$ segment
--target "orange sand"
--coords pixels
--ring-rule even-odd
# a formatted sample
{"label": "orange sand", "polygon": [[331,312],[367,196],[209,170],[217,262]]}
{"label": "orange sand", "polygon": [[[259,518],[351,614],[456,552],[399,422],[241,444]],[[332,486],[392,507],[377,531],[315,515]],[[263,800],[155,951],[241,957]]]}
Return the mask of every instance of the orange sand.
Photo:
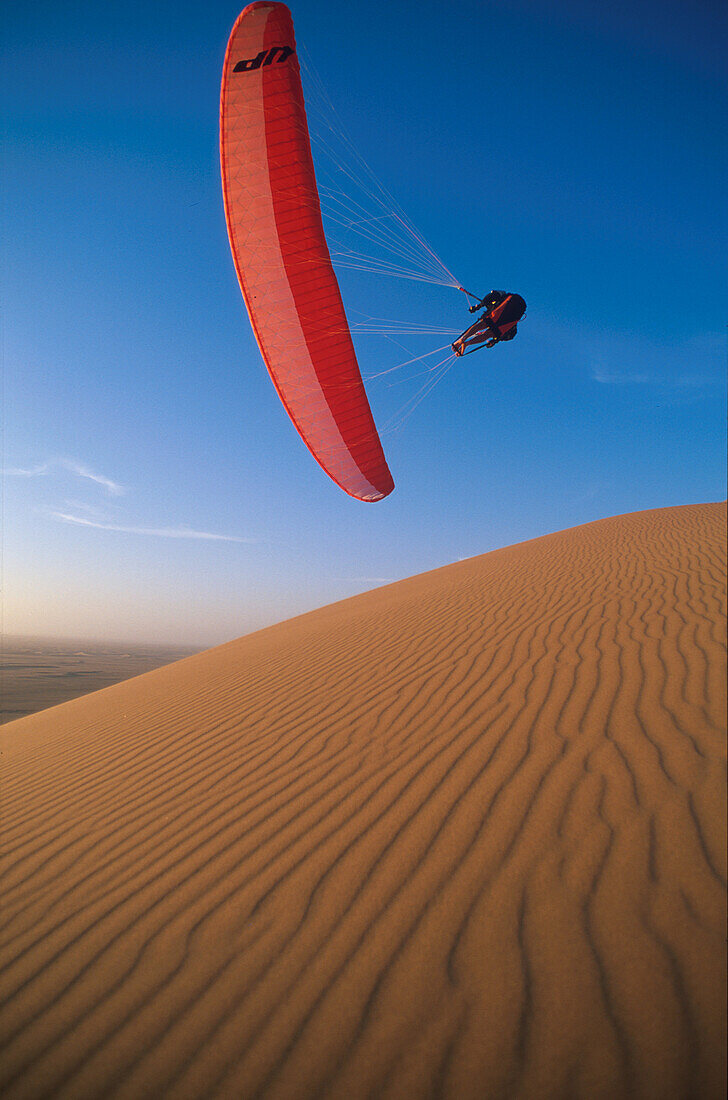
{"label": "orange sand", "polygon": [[4,1098],[281,1098],[525,1098],[716,1098],[724,1096],[725,895],[724,508],[704,505],[645,512],[599,522],[471,559],[334,605],[3,727],[0,1090]]}

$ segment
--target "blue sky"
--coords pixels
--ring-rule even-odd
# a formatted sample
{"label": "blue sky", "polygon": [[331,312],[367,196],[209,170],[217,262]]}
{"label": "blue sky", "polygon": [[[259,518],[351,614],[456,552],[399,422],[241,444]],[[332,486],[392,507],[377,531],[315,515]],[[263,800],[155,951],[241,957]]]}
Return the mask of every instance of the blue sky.
{"label": "blue sky", "polygon": [[[291,3],[296,32],[357,148],[451,270],[470,289],[517,289],[529,304],[517,341],[454,366],[399,430],[382,436],[397,490],[377,506],[351,500],[329,481],[307,453],[278,402],[252,336],[230,257],[220,193],[217,120],[221,60],[239,5],[224,2],[40,3],[4,12],[3,529],[4,628],[7,632],[210,645],[371,587],[551,531],[632,510],[724,498],[728,119],[726,12],[718,3],[437,3],[341,4],[332,0]],[[453,290],[343,270],[339,278],[351,319],[367,315],[462,329],[468,322],[462,295]],[[386,424],[419,389],[423,379],[401,371],[373,379],[367,386],[377,424]],[[387,370],[408,354],[390,339],[363,334],[356,343],[365,377]],[[426,337],[400,340],[413,355],[429,348]]]}

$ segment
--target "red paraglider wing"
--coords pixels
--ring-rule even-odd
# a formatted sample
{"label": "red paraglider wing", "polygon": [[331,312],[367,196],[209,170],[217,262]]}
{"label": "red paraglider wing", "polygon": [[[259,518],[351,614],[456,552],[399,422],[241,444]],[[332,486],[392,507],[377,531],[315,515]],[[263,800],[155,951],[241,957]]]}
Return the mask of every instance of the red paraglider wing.
{"label": "red paraglider wing", "polygon": [[258,344],[276,389],[297,430],[320,465],[343,490],[360,500],[379,501],[394,488],[368,403],[323,229],[291,17],[286,5],[264,0],[246,6],[236,21],[229,40],[223,68],[220,117],[222,182],[228,233],[237,273]]}

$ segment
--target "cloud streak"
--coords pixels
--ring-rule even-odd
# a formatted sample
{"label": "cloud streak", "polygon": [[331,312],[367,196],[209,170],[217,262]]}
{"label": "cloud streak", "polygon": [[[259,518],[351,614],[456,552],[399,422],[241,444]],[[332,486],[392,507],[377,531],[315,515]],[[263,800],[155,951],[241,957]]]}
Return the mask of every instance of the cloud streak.
{"label": "cloud streak", "polygon": [[47,463],[28,468],[8,467],[3,468],[3,474],[6,476],[29,478],[46,475],[49,469],[49,464]]}
{"label": "cloud streak", "polygon": [[4,469],[3,473],[8,476],[31,478],[45,476],[49,474],[53,468],[61,468],[80,478],[92,481],[106,490],[110,495],[115,496],[123,495],[126,491],[125,487],[100,474],[94,472],[86,465],[70,459],[56,459],[28,468],[10,467]]}
{"label": "cloud streak", "polygon": [[188,527],[168,528],[152,528],[122,525],[100,522],[68,513],[60,512],[50,512],[51,517],[64,523],[83,527],[130,534],[163,538],[216,541],[248,544],[257,541],[251,538],[218,534],[200,531]]}
{"label": "cloud streak", "polygon": [[[619,335],[593,342],[591,353],[591,378],[596,383],[609,386],[650,386],[667,393],[694,395],[709,388],[724,385],[725,337],[718,333],[698,333],[683,341],[662,345],[642,339],[628,339]],[[623,369],[606,368],[603,363],[615,360],[625,365]]]}
{"label": "cloud streak", "polygon": [[656,381],[653,377],[647,374],[621,374],[605,371],[597,367],[593,369],[592,376],[593,380],[600,384],[609,385],[644,385]]}
{"label": "cloud streak", "polygon": [[126,488],[106,477],[92,471],[86,466],[71,460],[58,460],[58,464],[70,472],[81,478],[90,480],[98,484],[104,488],[113,496],[122,495],[126,492]]}

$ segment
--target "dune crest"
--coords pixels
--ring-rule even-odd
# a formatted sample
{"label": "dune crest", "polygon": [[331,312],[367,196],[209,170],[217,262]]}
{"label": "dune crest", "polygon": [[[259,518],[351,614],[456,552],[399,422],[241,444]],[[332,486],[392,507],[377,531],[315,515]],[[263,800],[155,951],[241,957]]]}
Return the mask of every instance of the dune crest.
{"label": "dune crest", "polygon": [[511,1098],[723,1097],[725,1075],[725,508],[711,504],[656,510],[604,520],[475,558],[350,599],[8,725],[2,728],[2,861],[0,865],[0,1092],[6,1100],[180,1098]]}

